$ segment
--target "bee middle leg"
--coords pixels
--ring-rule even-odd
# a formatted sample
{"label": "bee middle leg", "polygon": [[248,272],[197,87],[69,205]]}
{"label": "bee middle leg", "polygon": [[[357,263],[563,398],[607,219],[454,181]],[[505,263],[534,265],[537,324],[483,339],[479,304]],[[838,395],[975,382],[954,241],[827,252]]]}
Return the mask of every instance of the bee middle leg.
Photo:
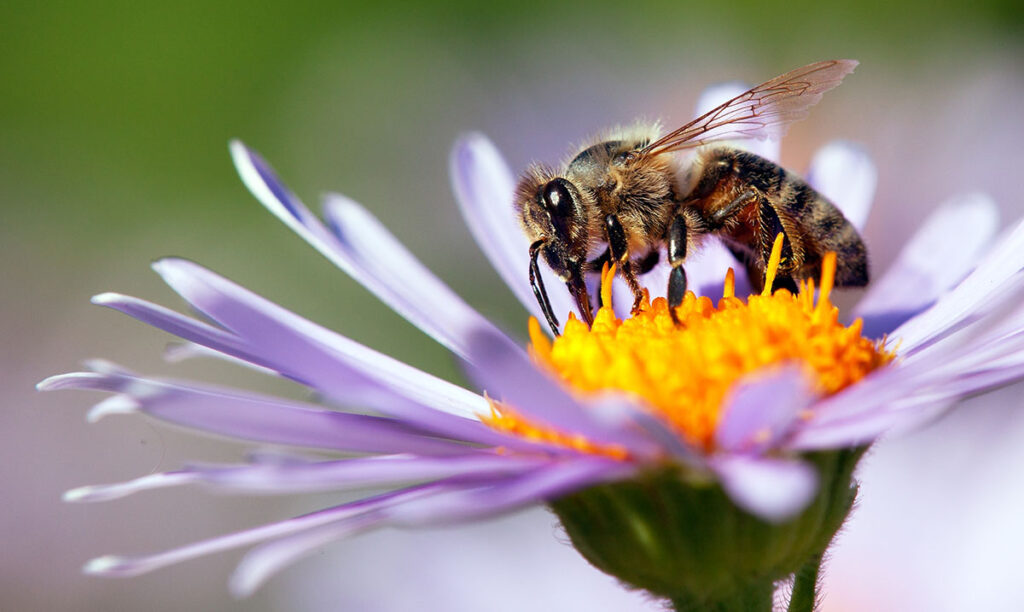
{"label": "bee middle leg", "polygon": [[628,244],[625,233],[621,223],[615,215],[609,214],[605,218],[608,247],[611,261],[620,265],[621,274],[626,281],[634,297],[632,313],[638,312],[643,299],[643,292],[637,278],[637,274],[629,257]]}
{"label": "bee middle leg", "polygon": [[666,292],[670,315],[675,323],[679,323],[676,313],[676,309],[682,302],[687,290],[687,279],[683,263],[687,255],[688,245],[691,232],[703,231],[704,222],[695,208],[683,207],[675,215],[672,219],[665,237],[667,245],[667,254],[671,269]]}

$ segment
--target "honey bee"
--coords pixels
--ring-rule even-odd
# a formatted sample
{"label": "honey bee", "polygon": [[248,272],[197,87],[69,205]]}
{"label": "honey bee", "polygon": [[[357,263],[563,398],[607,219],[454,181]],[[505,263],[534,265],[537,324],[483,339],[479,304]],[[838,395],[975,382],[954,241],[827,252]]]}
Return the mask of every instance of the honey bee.
{"label": "honey bee", "polygon": [[[836,207],[799,177],[750,152],[716,143],[727,139],[777,137],[856,67],[854,60],[832,60],[811,64],[774,78],[730,100],[676,130],[659,137],[656,126],[619,131],[580,151],[559,172],[536,163],[525,171],[516,188],[515,205],[522,226],[530,241],[530,284],[554,335],[560,331],[538,268],[539,254],[566,285],[583,319],[590,325],[594,317],[583,275],[600,269],[605,262],[613,263],[632,291],[634,312],[643,300],[638,277],[655,266],[664,247],[671,268],[666,295],[673,315],[688,289],[683,261],[710,233],[719,237],[748,271],[752,285],[759,289],[775,237],[783,233],[782,260],[774,286],[796,290],[796,281],[820,275],[822,256],[831,251],[838,253],[835,286],[863,286],[869,281],[866,248],[856,230]],[[698,149],[688,167],[669,153]]]}

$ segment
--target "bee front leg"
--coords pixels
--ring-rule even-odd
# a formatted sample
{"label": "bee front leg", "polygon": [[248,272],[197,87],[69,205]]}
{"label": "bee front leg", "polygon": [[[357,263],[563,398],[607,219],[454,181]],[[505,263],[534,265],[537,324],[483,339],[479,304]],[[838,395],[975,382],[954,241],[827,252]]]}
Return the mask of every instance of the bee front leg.
{"label": "bee front leg", "polygon": [[611,260],[619,265],[623,277],[626,281],[634,297],[634,302],[632,308],[632,314],[638,312],[643,299],[643,292],[629,258],[628,245],[624,229],[615,215],[610,214],[605,217],[607,239]]}

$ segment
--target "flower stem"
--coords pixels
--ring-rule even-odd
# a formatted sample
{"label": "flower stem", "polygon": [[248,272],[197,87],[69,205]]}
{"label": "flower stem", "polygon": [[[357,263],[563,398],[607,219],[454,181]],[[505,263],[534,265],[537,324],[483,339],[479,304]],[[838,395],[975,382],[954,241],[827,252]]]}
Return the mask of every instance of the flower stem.
{"label": "flower stem", "polygon": [[813,612],[818,600],[818,581],[822,559],[822,555],[818,554],[813,557],[799,570],[795,574],[788,612]]}
{"label": "flower stem", "polygon": [[671,600],[673,608],[676,612],[767,612],[772,611],[774,584],[770,582],[753,584],[738,592],[731,593],[726,597],[696,600],[675,598]]}

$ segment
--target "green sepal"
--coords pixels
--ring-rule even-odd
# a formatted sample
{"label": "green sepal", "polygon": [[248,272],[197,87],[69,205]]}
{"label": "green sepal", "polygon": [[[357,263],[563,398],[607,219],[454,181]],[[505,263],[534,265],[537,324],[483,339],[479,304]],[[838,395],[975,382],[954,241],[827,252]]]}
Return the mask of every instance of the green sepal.
{"label": "green sepal", "polygon": [[851,473],[864,452],[863,448],[809,454],[804,456],[819,472],[819,489],[814,499],[800,514],[783,523],[771,524],[738,508],[716,482],[698,478],[678,467],[667,467],[647,472],[630,480],[596,486],[559,499],[550,504],[577,550],[593,565],[630,586],[672,601],[677,610],[771,610],[773,586],[821,556],[851,509],[857,491]]}

